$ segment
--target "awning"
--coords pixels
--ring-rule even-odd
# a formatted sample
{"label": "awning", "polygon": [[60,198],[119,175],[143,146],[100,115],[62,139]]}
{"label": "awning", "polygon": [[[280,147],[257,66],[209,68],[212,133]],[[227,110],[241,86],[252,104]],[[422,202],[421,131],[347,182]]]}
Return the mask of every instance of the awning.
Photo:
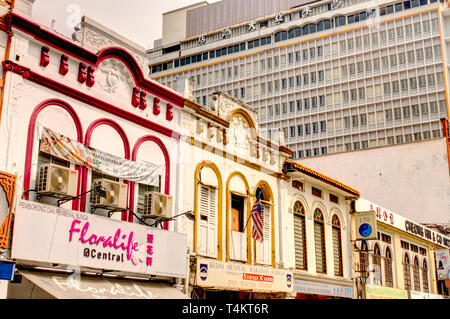
{"label": "awning", "polygon": [[168,284],[142,281],[129,279],[111,279],[103,277],[92,277],[83,275],[34,271],[24,270],[19,270],[20,274],[37,286],[44,290],[52,296],[58,299],[187,299],[187,296],[174,287]]}

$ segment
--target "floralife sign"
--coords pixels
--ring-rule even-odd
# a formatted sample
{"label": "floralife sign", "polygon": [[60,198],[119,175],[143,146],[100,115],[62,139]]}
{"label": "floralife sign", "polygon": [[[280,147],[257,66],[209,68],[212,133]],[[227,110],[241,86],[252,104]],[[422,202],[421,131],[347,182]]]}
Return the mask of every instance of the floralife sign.
{"label": "floralife sign", "polygon": [[386,209],[381,207],[376,204],[364,199],[358,199],[356,202],[356,211],[371,210],[376,210],[376,217],[377,221],[381,222],[411,234],[423,239],[444,247],[450,248],[450,238],[444,235],[434,231],[426,227],[407,219],[404,217]]}
{"label": "floralife sign", "polygon": [[129,223],[115,220],[100,216],[84,213],[24,200],[19,200],[16,206],[15,222],[12,247],[12,258],[24,261],[60,264],[111,270],[130,273],[176,277],[185,277],[186,271],[186,262],[187,240],[186,235],[152,228],[134,223]]}
{"label": "floralife sign", "polygon": [[195,285],[203,287],[210,287],[226,289],[247,290],[265,292],[289,292],[293,291],[293,277],[291,272],[281,269],[275,269],[270,267],[250,265],[231,262],[222,262],[198,257],[197,262],[196,280]]}

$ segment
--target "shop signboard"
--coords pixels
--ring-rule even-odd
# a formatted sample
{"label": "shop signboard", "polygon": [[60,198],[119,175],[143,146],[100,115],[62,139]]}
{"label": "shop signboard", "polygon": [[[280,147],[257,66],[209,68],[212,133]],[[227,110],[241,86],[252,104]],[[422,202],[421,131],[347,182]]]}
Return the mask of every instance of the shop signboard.
{"label": "shop signboard", "polygon": [[409,291],[410,295],[410,299],[443,299],[445,298],[441,295],[426,293],[424,292],[414,291],[410,290],[412,291]]}
{"label": "shop signboard", "polygon": [[377,239],[377,231],[375,211],[368,211],[364,212],[357,212],[353,214],[355,222],[355,228],[356,240],[364,240]]}
{"label": "shop signboard", "polygon": [[321,283],[302,280],[297,280],[297,278],[294,282],[294,292],[308,294],[322,295],[329,296],[349,298],[352,298],[353,293],[353,289],[352,287],[333,284]]}
{"label": "shop signboard", "polygon": [[293,292],[293,276],[292,272],[281,269],[277,269],[267,266],[260,266],[244,264],[232,262],[224,262],[203,258],[198,258],[197,263],[196,280],[195,285],[206,288],[209,287],[217,289],[240,290],[267,292]]}
{"label": "shop signboard", "polygon": [[124,222],[100,216],[24,200],[18,200],[16,208],[12,247],[12,257],[24,263],[30,262],[35,265],[37,262],[103,269],[127,273],[178,277],[182,278],[186,276],[187,235],[183,234],[154,228],[134,223]]}
{"label": "shop signboard", "polygon": [[446,280],[450,279],[450,267],[449,254],[449,250],[447,249],[444,249],[440,250],[435,250],[436,260],[436,264],[437,270],[438,280]]}
{"label": "shop signboard", "polygon": [[408,290],[386,287],[382,286],[366,285],[366,298],[369,299],[408,299]]}
{"label": "shop signboard", "polygon": [[424,226],[410,220],[406,218],[380,206],[365,199],[360,198],[356,202],[356,210],[359,211],[375,210],[376,219],[377,221],[391,226],[405,232],[423,239],[434,243],[443,247],[450,248],[450,237],[448,237]]}

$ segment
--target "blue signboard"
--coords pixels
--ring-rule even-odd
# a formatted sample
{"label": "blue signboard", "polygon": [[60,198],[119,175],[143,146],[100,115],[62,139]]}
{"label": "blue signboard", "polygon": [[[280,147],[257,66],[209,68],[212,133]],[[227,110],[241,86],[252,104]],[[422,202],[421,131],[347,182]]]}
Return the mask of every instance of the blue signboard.
{"label": "blue signboard", "polygon": [[0,262],[0,280],[8,280],[12,281],[14,279],[15,267],[15,263],[12,263]]}

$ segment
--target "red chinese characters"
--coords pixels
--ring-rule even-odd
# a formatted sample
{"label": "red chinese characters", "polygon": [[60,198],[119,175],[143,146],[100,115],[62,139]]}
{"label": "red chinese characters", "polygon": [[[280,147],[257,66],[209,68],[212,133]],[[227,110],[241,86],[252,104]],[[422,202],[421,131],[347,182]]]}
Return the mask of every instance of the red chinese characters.
{"label": "red chinese characters", "polygon": [[59,72],[63,76],[67,74],[69,70],[68,57],[69,56],[63,55],[61,56]]}
{"label": "red chinese characters", "polygon": [[95,73],[95,68],[91,66],[88,67],[87,76],[86,85],[89,87],[93,87],[93,86],[95,83],[95,76],[94,71]]}
{"label": "red chinese characters", "polygon": [[40,66],[45,67],[43,68],[47,67],[50,61],[49,54],[49,48],[47,47],[42,47],[41,51],[41,55]]}
{"label": "red chinese characters", "polygon": [[87,77],[87,68],[86,64],[82,63],[79,64],[78,78],[78,82],[82,84],[86,81]]}
{"label": "red chinese characters", "polygon": [[153,251],[154,235],[152,234],[147,234],[147,255],[146,262],[147,266],[151,267],[153,262]]}
{"label": "red chinese characters", "polygon": [[139,109],[144,110],[146,109],[147,105],[146,96],[146,92],[142,91],[141,93],[140,91],[140,96]]}
{"label": "red chinese characters", "polygon": [[160,111],[160,107],[159,105],[160,99],[156,97],[155,97],[153,101],[153,114],[155,115],[159,115],[161,110]]}
{"label": "red chinese characters", "polygon": [[172,108],[173,110],[173,105],[169,104],[167,104],[166,116],[166,120],[171,121],[172,121],[174,116],[173,113]]}
{"label": "red chinese characters", "polygon": [[139,93],[140,95],[140,90],[137,88],[133,88],[132,99],[131,103],[133,107],[138,107],[140,103],[140,98]]}

